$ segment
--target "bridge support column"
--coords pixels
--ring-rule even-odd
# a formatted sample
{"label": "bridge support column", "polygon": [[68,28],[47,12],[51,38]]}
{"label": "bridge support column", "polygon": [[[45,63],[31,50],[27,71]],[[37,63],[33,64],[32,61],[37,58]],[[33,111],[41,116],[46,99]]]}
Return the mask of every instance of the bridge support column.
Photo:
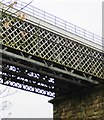
{"label": "bridge support column", "polygon": [[92,88],[88,90],[84,91],[77,92],[73,93],[68,93],[70,94],[60,97],[58,97],[51,101],[49,102],[53,103],[54,108],[53,112],[54,116],[54,118],[70,118],[70,120],[79,120],[77,119],[86,120],[92,119],[97,120],[103,120],[104,118],[104,86],[97,86],[96,88]]}

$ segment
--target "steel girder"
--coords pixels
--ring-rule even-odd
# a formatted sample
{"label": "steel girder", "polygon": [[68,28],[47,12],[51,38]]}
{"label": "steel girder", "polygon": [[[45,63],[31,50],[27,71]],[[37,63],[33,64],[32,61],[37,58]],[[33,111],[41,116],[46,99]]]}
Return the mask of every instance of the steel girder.
{"label": "steel girder", "polygon": [[2,58],[0,58],[0,62],[2,62],[2,64],[0,70],[1,71],[0,73],[2,76],[1,80],[0,78],[0,83],[6,85],[14,87],[28,91],[33,92],[47,96],[52,97],[53,97],[71,92],[76,90],[85,89],[94,85],[100,84],[95,80],[91,79],[90,76],[85,76],[83,73],[83,76],[76,74],[72,69],[62,68],[59,67],[51,62],[43,60],[39,61],[36,60],[39,58],[35,58],[28,56],[28,55],[18,51],[18,54],[16,54],[12,52],[10,52],[9,48],[5,48],[3,45],[1,50],[0,48],[0,53],[2,54]]}
{"label": "steel girder", "polygon": [[2,31],[1,34],[2,38],[0,42],[1,46],[2,44],[2,49],[0,49],[0,53],[2,54],[2,58],[0,60],[2,63],[0,70],[1,70],[0,75],[1,73],[2,77],[0,80],[2,84],[11,86],[33,92],[51,97],[54,97],[58,95],[63,94],[70,92],[74,90],[86,88],[100,83],[104,78],[104,70],[103,68],[104,56],[103,52],[101,52],[74,41],[69,37],[69,39],[57,34],[44,28],[42,28],[36,25],[31,24],[14,16],[3,13],[2,14],[2,25],[0,26]]}
{"label": "steel girder", "polygon": [[3,13],[2,26],[2,39],[0,42],[1,44],[14,49],[14,50],[18,50],[26,53],[30,55],[39,57],[45,60],[47,60],[58,64],[64,66],[77,70],[77,71],[85,73],[98,78],[99,79],[104,79],[103,60],[103,53],[78,43],[74,41],[69,38],[69,39],[63,37],[48,30],[41,28],[40,27],[29,23],[23,20],[17,18],[11,15],[6,15],[8,14]]}

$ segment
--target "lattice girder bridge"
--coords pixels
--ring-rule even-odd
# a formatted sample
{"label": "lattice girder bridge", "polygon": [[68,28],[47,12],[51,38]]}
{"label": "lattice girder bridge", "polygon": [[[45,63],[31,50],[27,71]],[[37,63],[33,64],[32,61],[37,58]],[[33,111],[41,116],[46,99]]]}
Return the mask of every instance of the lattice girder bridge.
{"label": "lattice girder bridge", "polygon": [[[11,8],[4,4],[1,4],[6,7],[1,7],[0,10],[1,25],[0,26],[1,33],[0,44],[1,45],[0,52],[1,56],[0,60],[2,63],[0,69],[0,75],[3,77],[0,79],[0,83],[5,85],[14,87],[25,90],[48,96],[53,97],[77,90],[83,89],[91,87],[95,85],[102,84],[104,79],[104,54],[103,47],[98,48],[96,47],[92,47],[83,42],[77,41],[75,37],[65,36],[58,31],[54,31],[50,26],[54,26],[49,23],[49,27],[41,25],[41,20],[44,24],[48,24],[48,23],[39,19],[40,22],[31,21],[31,15],[24,16],[25,12],[21,12],[23,16],[21,17],[17,9]],[[81,40],[83,38],[78,36]],[[60,29],[62,28],[57,28]]]}

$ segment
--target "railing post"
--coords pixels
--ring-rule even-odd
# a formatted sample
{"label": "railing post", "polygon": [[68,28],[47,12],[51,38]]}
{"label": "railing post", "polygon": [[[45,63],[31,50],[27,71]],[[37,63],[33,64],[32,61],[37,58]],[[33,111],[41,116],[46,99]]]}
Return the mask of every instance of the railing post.
{"label": "railing post", "polygon": [[86,30],[84,28],[84,37],[86,37]]}
{"label": "railing post", "polygon": [[34,16],[34,5],[33,7],[33,18]]}
{"label": "railing post", "polygon": [[21,2],[21,9],[22,7],[22,0]]}
{"label": "railing post", "polygon": [[66,21],[65,22],[65,30],[67,30]]}
{"label": "railing post", "polygon": [[95,44],[94,35],[92,32],[93,36],[93,41]]}
{"label": "railing post", "polygon": [[56,25],[56,15],[55,17],[55,27]]}
{"label": "railing post", "polygon": [[45,10],[44,12],[44,21],[45,19]]}
{"label": "railing post", "polygon": [[76,25],[74,25],[75,29],[75,35],[76,33]]}

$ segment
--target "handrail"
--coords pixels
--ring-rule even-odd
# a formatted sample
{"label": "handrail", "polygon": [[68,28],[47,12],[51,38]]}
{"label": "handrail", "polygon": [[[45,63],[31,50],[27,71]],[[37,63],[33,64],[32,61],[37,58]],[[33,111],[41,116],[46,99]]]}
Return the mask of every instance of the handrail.
{"label": "handrail", "polygon": [[[33,16],[34,17],[36,17],[55,26],[65,30],[66,31],[67,31],[73,34],[83,38],[87,40],[103,47],[103,42],[104,38],[101,37],[93,33],[86,30],[75,25],[60,18],[46,12],[42,10],[39,10],[41,9],[35,7],[31,5],[29,5],[23,9],[21,10],[21,8],[22,8],[28,4],[24,2],[19,0],[17,3],[17,5],[13,7],[15,8],[19,10],[19,9],[22,11]],[[6,0],[0,0],[3,3],[7,5],[11,4],[10,3],[5,1]]]}

